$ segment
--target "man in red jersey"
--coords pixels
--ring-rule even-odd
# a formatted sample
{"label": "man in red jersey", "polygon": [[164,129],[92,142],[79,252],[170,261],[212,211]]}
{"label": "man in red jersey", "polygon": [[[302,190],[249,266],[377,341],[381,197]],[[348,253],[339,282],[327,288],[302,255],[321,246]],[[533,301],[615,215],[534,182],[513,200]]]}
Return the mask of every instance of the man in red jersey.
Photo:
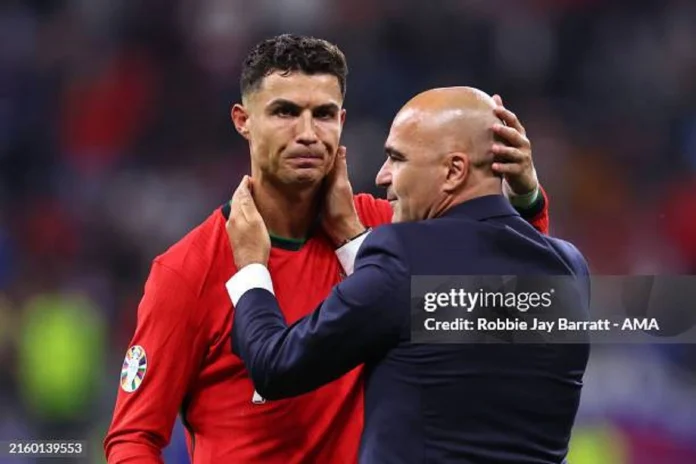
{"label": "man in red jersey", "polygon": [[[241,360],[232,353],[229,340],[233,310],[224,284],[236,271],[225,227],[230,209],[228,205],[211,213],[210,217],[154,261],[138,311],[137,327],[124,361],[113,420],[104,443],[108,463],[162,463],[161,450],[168,444],[177,414],[181,414],[193,463],[356,463],[362,424],[363,394],[359,367],[331,384],[297,398],[268,402],[256,393]],[[270,233],[272,246],[268,266],[274,280],[276,295],[290,324],[307,314],[307,309],[317,306],[344,276],[335,248],[356,234],[356,224],[342,223],[332,208],[333,193],[345,182],[345,149],[338,147],[345,116],[343,105],[347,67],[341,50],[321,39],[282,35],[257,44],[245,61],[241,79],[242,104],[234,105],[231,116],[237,131],[249,142],[255,202]],[[514,202],[526,202],[525,217],[544,233],[548,225],[546,199],[536,180],[529,145],[516,118],[501,106],[497,111],[510,127],[496,130],[511,147],[499,147],[502,162],[498,168],[516,194]],[[361,222],[369,228],[390,222],[392,213],[389,203],[364,194],[355,196],[355,207]],[[319,216],[332,223],[329,236],[320,225]]]}

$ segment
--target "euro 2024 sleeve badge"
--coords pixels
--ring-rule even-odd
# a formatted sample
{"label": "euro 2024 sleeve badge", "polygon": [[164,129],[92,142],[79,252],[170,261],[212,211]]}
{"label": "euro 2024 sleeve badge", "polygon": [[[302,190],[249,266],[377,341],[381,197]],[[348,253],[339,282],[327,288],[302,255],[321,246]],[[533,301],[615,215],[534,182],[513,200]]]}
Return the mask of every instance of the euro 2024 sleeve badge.
{"label": "euro 2024 sleeve badge", "polygon": [[122,367],[120,384],[122,389],[128,393],[134,392],[142,383],[147,370],[147,357],[143,346],[135,345],[130,348],[126,354]]}

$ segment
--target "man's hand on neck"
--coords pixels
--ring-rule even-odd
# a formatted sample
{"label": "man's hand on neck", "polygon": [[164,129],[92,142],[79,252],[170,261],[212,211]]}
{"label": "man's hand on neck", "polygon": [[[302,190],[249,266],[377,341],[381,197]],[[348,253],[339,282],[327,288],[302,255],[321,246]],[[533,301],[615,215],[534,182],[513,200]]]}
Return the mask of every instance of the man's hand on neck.
{"label": "man's hand on neck", "polygon": [[270,233],[275,236],[290,239],[306,239],[317,216],[319,200],[319,186],[309,186],[292,190],[294,186],[286,186],[280,187],[275,184],[263,180],[255,182],[255,188],[253,192],[254,200],[262,217]]}

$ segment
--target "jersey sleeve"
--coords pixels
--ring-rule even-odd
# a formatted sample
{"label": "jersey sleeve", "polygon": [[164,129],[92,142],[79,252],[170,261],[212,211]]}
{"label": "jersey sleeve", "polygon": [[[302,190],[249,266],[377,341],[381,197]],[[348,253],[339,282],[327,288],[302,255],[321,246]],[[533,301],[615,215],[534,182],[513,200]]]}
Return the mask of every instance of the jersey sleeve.
{"label": "jersey sleeve", "polygon": [[200,335],[200,325],[193,306],[196,300],[193,291],[175,271],[156,260],[153,264],[138,311],[137,326],[123,365],[113,418],[104,443],[104,450],[109,464],[162,463],[161,450],[168,445],[176,417],[191,380],[202,360],[205,347]]}
{"label": "jersey sleeve", "polygon": [[392,215],[393,214],[391,206],[388,201],[382,199],[378,199],[368,194],[362,193],[354,196],[354,201],[358,215],[363,225],[367,227],[376,227],[380,225],[391,223]]}
{"label": "jersey sleeve", "polygon": [[549,235],[550,224],[549,215],[549,200],[547,194],[542,186],[540,184],[540,189],[541,197],[528,209],[523,209],[517,208],[517,210],[523,218],[533,226],[536,230],[545,235]]}

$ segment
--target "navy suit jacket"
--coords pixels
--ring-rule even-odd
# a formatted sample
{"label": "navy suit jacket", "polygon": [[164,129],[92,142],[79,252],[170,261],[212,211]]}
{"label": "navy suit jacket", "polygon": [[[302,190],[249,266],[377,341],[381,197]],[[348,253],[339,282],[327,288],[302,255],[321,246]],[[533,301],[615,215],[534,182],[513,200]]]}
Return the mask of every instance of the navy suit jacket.
{"label": "navy suit jacket", "polygon": [[[365,363],[365,422],[360,451],[360,463],[563,463],[568,451],[568,444],[579,403],[583,377],[589,354],[589,344],[411,344],[410,284],[412,275],[554,275],[579,276],[589,283],[587,262],[572,244],[542,235],[518,215],[504,197],[495,195],[474,199],[451,208],[442,217],[424,221],[381,226],[368,234],[357,255],[354,273],[336,286],[317,310],[288,328],[273,293],[257,288],[245,292],[235,307],[232,341],[234,352],[241,356],[260,395],[272,400],[306,393],[341,376],[361,364]],[[579,286],[578,304],[586,310],[590,284]]]}

